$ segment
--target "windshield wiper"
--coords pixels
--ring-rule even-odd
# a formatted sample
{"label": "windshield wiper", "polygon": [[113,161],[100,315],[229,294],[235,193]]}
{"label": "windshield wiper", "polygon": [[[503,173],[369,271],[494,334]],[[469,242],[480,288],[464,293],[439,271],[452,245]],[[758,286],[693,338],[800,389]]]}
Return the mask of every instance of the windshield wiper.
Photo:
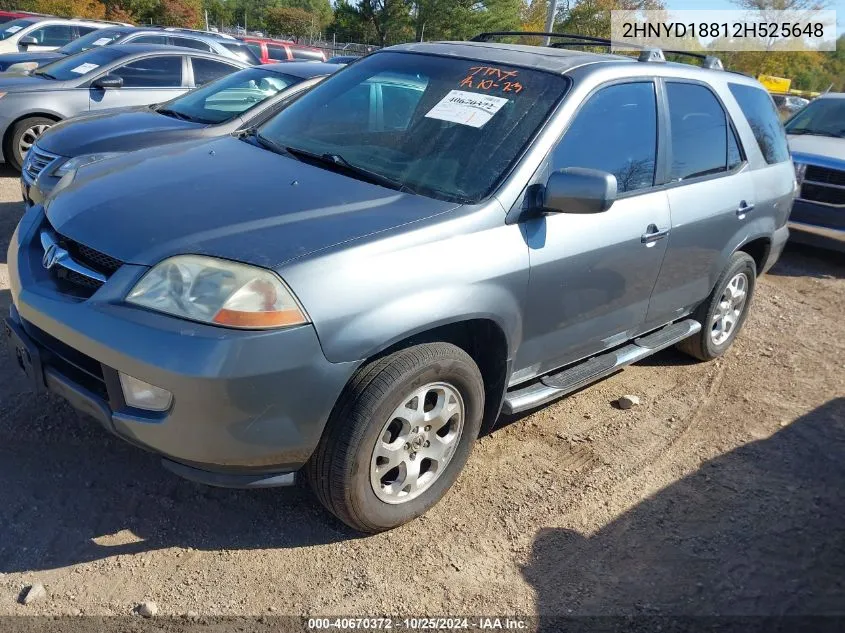
{"label": "windshield wiper", "polygon": [[361,179],[366,181],[399,191],[409,191],[404,183],[389,177],[356,165],[352,164],[342,156],[338,154],[329,153],[319,154],[293,147],[288,146],[283,148],[290,154],[296,157],[300,157],[327,165],[340,168],[344,171]]}
{"label": "windshield wiper", "polygon": [[243,131],[241,138],[245,138],[248,137],[255,140],[261,147],[278,154],[285,155],[289,153],[286,148],[263,136],[254,128],[249,128]]}
{"label": "windshield wiper", "polygon": [[35,72],[34,75],[42,77],[53,80],[54,80],[58,79],[56,77],[48,73],[42,72]]}
{"label": "windshield wiper", "polygon": [[190,116],[169,108],[156,108],[156,112],[174,118],[191,122],[196,121]]}

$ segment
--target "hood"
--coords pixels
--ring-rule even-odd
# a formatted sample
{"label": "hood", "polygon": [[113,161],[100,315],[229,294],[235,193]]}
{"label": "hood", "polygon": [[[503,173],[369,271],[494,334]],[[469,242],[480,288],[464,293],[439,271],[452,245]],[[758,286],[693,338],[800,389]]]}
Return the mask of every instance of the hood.
{"label": "hood", "polygon": [[825,164],[831,161],[841,164],[840,169],[845,169],[845,138],[837,138],[804,134],[805,135],[789,135],[788,140],[791,153],[809,159],[811,163],[816,156]]}
{"label": "hood", "polygon": [[59,59],[64,57],[64,55],[56,52],[23,52],[19,53],[14,53],[0,54],[0,70],[4,70],[13,64],[24,62],[36,62],[41,65],[54,60]]}
{"label": "hood", "polygon": [[45,79],[34,75],[14,72],[15,73],[3,73],[0,77],[0,92],[21,92],[40,91],[55,90],[65,87],[66,82],[62,81]]}
{"label": "hood", "polygon": [[205,129],[204,125],[177,119],[157,113],[147,106],[128,109],[117,109],[71,118],[51,128],[38,141],[39,147],[54,154],[71,157],[95,152],[126,151],[139,149],[177,140],[173,135],[180,130],[191,131]]}
{"label": "hood", "polygon": [[93,164],[80,170],[75,181],[47,201],[46,215],[60,234],[126,262],[148,266],[176,254],[206,254],[274,269],[289,260],[341,243],[449,211],[457,204],[390,190],[268,151],[228,135],[211,141],[192,141],[142,150]]}

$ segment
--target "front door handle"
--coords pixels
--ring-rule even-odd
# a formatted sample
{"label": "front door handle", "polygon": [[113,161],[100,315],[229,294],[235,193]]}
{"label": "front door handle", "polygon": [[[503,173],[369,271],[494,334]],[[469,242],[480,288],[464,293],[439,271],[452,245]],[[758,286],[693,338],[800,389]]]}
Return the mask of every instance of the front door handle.
{"label": "front door handle", "polygon": [[736,210],[736,214],[739,219],[743,219],[747,213],[751,212],[754,208],[755,204],[749,204],[744,200],[740,202],[740,204]]}
{"label": "front door handle", "polygon": [[649,245],[653,244],[655,242],[668,236],[670,229],[660,229],[654,224],[650,224],[647,228],[645,233],[641,235],[641,243]]}

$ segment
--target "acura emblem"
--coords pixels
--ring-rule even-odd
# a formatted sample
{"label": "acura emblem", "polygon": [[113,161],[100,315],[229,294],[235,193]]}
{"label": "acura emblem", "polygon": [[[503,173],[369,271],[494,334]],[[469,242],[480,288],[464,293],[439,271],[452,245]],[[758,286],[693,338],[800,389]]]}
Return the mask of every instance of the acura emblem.
{"label": "acura emblem", "polygon": [[67,251],[61,248],[56,243],[49,245],[46,249],[42,258],[42,264],[45,269],[50,269],[62,260],[68,255]]}

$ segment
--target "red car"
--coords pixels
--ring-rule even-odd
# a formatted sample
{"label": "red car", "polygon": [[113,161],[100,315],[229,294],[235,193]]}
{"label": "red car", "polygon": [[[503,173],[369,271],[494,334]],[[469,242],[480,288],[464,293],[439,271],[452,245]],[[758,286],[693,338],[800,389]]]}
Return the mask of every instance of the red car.
{"label": "red car", "polygon": [[13,20],[35,16],[42,16],[46,14],[42,14],[24,11],[0,11],[0,24],[8,22]]}
{"label": "red car", "polygon": [[242,37],[241,39],[260,59],[263,64],[297,60],[298,61],[326,61],[326,56],[322,49],[299,45],[290,41],[253,37]]}

